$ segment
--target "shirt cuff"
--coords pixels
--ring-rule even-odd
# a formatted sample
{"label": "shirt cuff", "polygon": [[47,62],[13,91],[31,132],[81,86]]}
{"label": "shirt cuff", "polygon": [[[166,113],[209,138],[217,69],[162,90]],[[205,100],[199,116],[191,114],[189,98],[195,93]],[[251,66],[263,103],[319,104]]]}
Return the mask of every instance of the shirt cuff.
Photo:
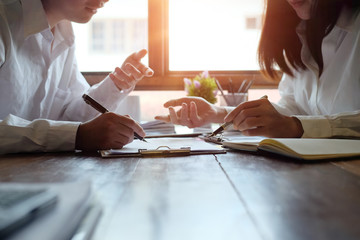
{"label": "shirt cuff", "polygon": [[108,75],[104,80],[97,84],[91,87],[89,91],[89,94],[103,105],[110,111],[114,111],[115,113],[118,108],[120,103],[134,88],[134,87],[124,90],[119,90],[115,84]]}
{"label": "shirt cuff", "polygon": [[76,136],[79,125],[80,127],[80,122],[67,122],[55,121],[51,121],[51,127],[49,128],[48,137],[47,151],[75,151]]}
{"label": "shirt cuff", "polygon": [[329,121],[330,120],[323,116],[293,116],[299,119],[302,125],[304,132],[302,136],[302,138],[328,138],[332,136],[332,132],[331,125]]}

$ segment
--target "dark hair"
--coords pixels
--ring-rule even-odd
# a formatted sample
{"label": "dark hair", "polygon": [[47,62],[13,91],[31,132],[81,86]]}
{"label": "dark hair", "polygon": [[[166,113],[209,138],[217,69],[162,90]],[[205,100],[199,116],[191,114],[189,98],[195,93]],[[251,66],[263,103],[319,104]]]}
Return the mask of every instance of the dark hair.
{"label": "dark hair", "polygon": [[[295,70],[303,69],[307,69],[301,59],[301,49],[302,45],[295,29],[301,20],[291,6],[286,0],[266,0],[265,9],[265,17],[261,36],[258,51],[258,59],[262,72],[267,76],[273,79],[280,79],[275,69],[276,65],[283,72],[293,76],[293,73],[289,67],[288,62]],[[323,59],[321,49],[321,45],[324,38],[334,27],[339,17],[341,11],[344,6],[348,6],[354,9],[358,9],[360,5],[360,0],[314,0],[310,20],[306,20],[306,38],[309,49],[312,56],[318,65],[319,69],[319,77],[323,70]]]}

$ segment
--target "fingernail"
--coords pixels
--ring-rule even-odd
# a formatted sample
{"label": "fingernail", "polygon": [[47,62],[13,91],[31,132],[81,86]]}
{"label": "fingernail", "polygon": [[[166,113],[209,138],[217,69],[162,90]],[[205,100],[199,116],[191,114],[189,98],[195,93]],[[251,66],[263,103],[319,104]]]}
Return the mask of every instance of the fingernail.
{"label": "fingernail", "polygon": [[145,74],[148,76],[153,76],[154,72],[153,71],[148,69]]}

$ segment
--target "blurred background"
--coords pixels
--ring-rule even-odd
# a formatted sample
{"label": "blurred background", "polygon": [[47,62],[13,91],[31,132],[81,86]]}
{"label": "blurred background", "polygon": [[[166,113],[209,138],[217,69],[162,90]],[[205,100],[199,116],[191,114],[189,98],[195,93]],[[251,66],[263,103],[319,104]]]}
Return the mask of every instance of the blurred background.
{"label": "blurred background", "polygon": [[[167,72],[178,71],[185,72],[209,70],[225,74],[229,71],[238,71],[240,75],[244,72],[255,71],[259,70],[256,58],[256,53],[262,25],[263,0],[130,0],[113,0],[106,3],[104,7],[98,11],[88,24],[73,24],[76,37],[76,42],[78,65],[81,72],[102,72],[106,73],[114,70],[116,66],[120,66],[126,57],[132,53],[143,48],[149,49],[149,23],[149,4],[166,6],[166,46],[168,50],[165,56],[159,54],[156,61],[166,61]],[[163,89],[160,95],[157,91],[134,91],[131,95],[141,96],[140,100],[141,120],[152,120],[154,115],[168,113],[162,106],[164,102],[172,98],[186,96],[183,90]],[[255,99],[267,93],[271,101],[277,101],[279,97],[276,86],[271,88],[252,88],[249,92],[249,100]],[[142,60],[145,64],[149,65],[149,55]],[[170,81],[165,77],[163,81]],[[141,81],[150,81],[148,78]],[[152,26],[155,28],[163,26]],[[157,84],[161,85],[161,80]]]}

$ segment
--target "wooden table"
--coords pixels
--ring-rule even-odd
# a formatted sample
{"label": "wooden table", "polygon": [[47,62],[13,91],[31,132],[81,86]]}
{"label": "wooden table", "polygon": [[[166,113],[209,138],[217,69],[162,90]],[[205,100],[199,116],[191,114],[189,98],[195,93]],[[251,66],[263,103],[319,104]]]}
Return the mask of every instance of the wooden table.
{"label": "wooden table", "polygon": [[97,240],[117,239],[148,240],[235,239],[272,239],[276,240],[319,239],[360,239],[360,160],[356,159],[342,162],[299,163],[280,156],[241,152],[228,152],[227,154],[164,158],[135,158],[103,159],[96,154],[76,153],[53,153],[19,154],[0,156],[0,182],[64,182],[91,179],[104,207],[104,212],[93,237]]}

